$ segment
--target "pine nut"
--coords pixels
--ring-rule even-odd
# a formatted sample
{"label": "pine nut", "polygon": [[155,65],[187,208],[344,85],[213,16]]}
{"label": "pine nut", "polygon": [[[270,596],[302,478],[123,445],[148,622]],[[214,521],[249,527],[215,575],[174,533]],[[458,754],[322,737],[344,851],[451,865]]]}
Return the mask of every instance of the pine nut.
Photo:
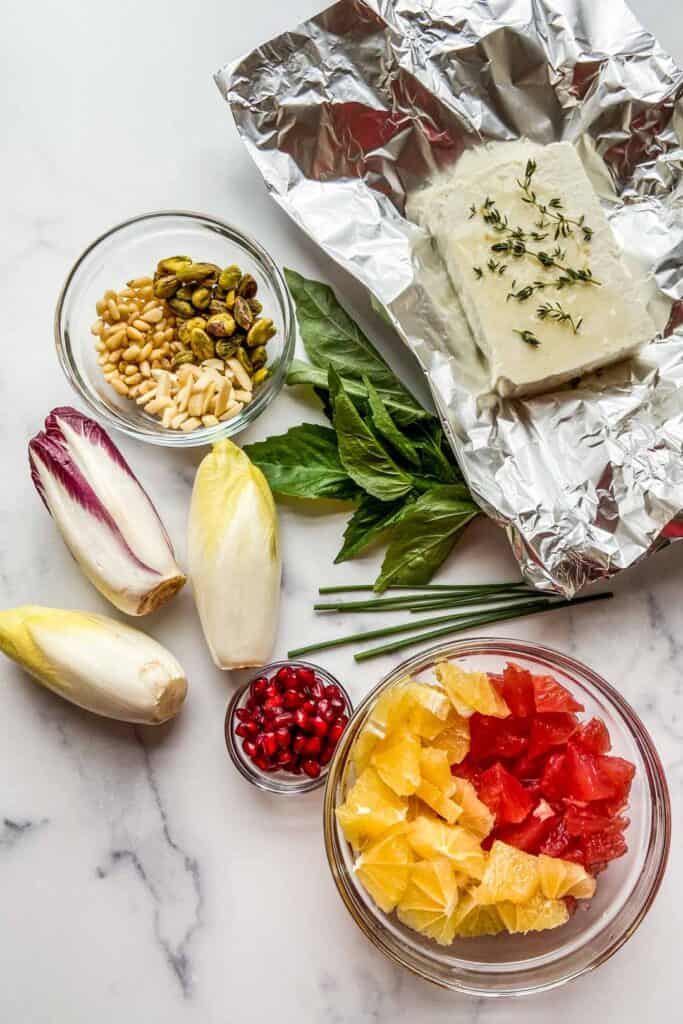
{"label": "pine nut", "polygon": [[132,326],[144,334],[151,330],[151,326],[144,319],[137,317],[133,322]]}
{"label": "pine nut", "polygon": [[126,332],[129,339],[136,342],[140,345],[144,345],[145,342],[144,335],[134,327],[131,325],[127,325]]}
{"label": "pine nut", "polygon": [[122,396],[126,396],[130,393],[127,385],[119,379],[113,378],[110,382],[115,391]]}
{"label": "pine nut", "polygon": [[100,336],[103,330],[103,322],[101,319],[97,319],[91,326],[90,330],[93,335]]}
{"label": "pine nut", "polygon": [[141,350],[140,355],[140,360],[144,360],[148,359],[152,352],[153,348],[151,341],[146,343]]}
{"label": "pine nut", "polygon": [[146,321],[149,324],[157,324],[163,319],[163,311],[160,307],[156,306],[143,312],[142,316],[142,320]]}
{"label": "pine nut", "polygon": [[136,345],[130,345],[123,353],[123,359],[129,362],[135,360],[136,360],[140,357],[141,351],[140,347]]}

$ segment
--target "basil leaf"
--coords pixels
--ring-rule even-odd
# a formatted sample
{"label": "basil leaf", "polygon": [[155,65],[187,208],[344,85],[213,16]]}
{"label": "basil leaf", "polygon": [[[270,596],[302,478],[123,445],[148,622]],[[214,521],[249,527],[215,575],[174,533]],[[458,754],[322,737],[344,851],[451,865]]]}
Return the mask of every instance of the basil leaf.
{"label": "basil leaf", "polygon": [[244,450],[252,461],[262,470],[272,490],[282,495],[303,498],[334,498],[344,500],[355,500],[360,495],[357,486],[344,469],[340,460],[335,431],[329,427],[305,423],[289,430],[284,434],[245,446]]}
{"label": "basil leaf", "polygon": [[389,442],[404,459],[414,466],[420,467],[420,459],[414,446],[405,434],[401,432],[394,422],[387,408],[369,379],[365,377],[363,381],[367,390],[371,418],[376,431]]}
{"label": "basil leaf", "polygon": [[375,584],[375,590],[381,592],[393,585],[420,585],[428,582],[436,570],[446,558],[465,526],[479,513],[479,508],[471,500],[467,489],[463,484],[436,486],[424,494],[412,505],[396,527],[382,566],[381,572]]}
{"label": "basil leaf", "polygon": [[[365,375],[378,390],[389,407],[396,422],[402,426],[432,418],[403,385],[366,336],[338,302],[332,289],[323,283],[306,279],[294,271],[285,269],[286,280],[297,307],[297,319],[306,352],[313,366],[326,370],[330,365],[346,379],[360,381]],[[291,370],[288,380],[294,383]]]}
{"label": "basil leaf", "polygon": [[366,547],[387,529],[395,524],[406,514],[413,501],[410,497],[392,502],[384,502],[366,494],[361,499],[345,529],[343,546],[334,560],[336,564],[352,558]]}
{"label": "basil leaf", "polygon": [[333,397],[335,427],[340,460],[348,475],[366,492],[383,501],[392,501],[404,496],[413,488],[413,479],[398,466],[364,421],[346,392],[341,379],[331,365],[329,369],[330,392]]}
{"label": "basil leaf", "polygon": [[413,443],[418,451],[422,473],[442,483],[457,482],[462,480],[462,475],[459,468],[452,455],[447,454],[444,450],[444,439],[441,427],[437,424],[433,430],[428,429],[422,430],[419,439],[413,439]]}

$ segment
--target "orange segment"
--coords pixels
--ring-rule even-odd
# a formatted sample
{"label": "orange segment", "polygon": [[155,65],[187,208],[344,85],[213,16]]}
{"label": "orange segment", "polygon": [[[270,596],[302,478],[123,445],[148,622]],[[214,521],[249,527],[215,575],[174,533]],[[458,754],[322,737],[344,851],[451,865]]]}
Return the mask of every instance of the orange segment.
{"label": "orange segment", "polygon": [[407,816],[407,803],[395,794],[381,779],[373,767],[369,767],[359,777],[349,792],[343,805],[336,809],[337,819],[347,839],[355,848],[359,848],[365,840],[377,838],[393,826],[405,820]]}
{"label": "orange segment", "polygon": [[451,797],[455,791],[456,783],[451,773],[449,759],[446,751],[435,747],[426,747],[421,750],[420,761],[420,775],[435,786],[447,797]]}
{"label": "orange segment", "polygon": [[439,681],[444,687],[456,711],[464,717],[469,717],[476,711],[482,714],[497,717],[507,717],[510,713],[509,708],[490,681],[488,675],[483,672],[466,672],[454,664],[443,662],[436,666],[436,674]]}
{"label": "orange segment", "polygon": [[551,899],[559,899],[565,896],[569,895],[579,899],[589,899],[593,896],[596,886],[596,881],[580,864],[540,854],[538,858],[538,866],[540,885],[544,897]]}
{"label": "orange segment", "polygon": [[490,833],[494,825],[495,817],[488,807],[479,799],[475,788],[470,781],[456,776],[453,777],[454,787],[452,799],[461,806],[462,812],[458,820],[460,825],[474,833],[478,838],[482,839]]}
{"label": "orange segment", "polygon": [[546,899],[541,892],[537,892],[528,900],[520,904],[504,901],[498,904],[497,908],[501,918],[507,930],[512,933],[526,933],[530,931],[541,931],[554,928],[563,925],[569,919],[569,913],[564,900]]}
{"label": "orange segment", "polygon": [[460,763],[470,750],[470,729],[468,719],[460,715],[453,709],[447,720],[446,728],[437,733],[431,740],[431,745],[435,747],[446,751],[450,765]]}
{"label": "orange segment", "polygon": [[405,728],[401,728],[394,731],[385,739],[379,742],[372,752],[370,761],[384,783],[400,796],[408,796],[417,791],[421,778],[420,766],[421,752],[420,740]]}
{"label": "orange segment", "polygon": [[377,905],[385,912],[391,912],[404,894],[408,884],[411,866],[415,859],[412,849],[405,836],[400,834],[389,834],[376,842],[360,855],[354,867],[356,874]]}
{"label": "orange segment", "polygon": [[491,904],[507,901],[517,904],[526,902],[538,891],[539,885],[538,860],[535,856],[526,853],[496,839],[491,849],[481,883],[476,892],[480,904]]}
{"label": "orange segment", "polygon": [[455,917],[455,937],[463,938],[476,937],[488,935],[495,935],[504,930],[504,925],[496,906],[482,905],[471,892],[461,898]]}
{"label": "orange segment", "polygon": [[419,856],[428,859],[438,857],[446,857],[455,869],[468,877],[477,880],[481,879],[485,869],[486,856],[477,839],[473,834],[458,826],[451,826],[441,821],[422,815],[415,819],[408,827],[407,836],[409,843]]}
{"label": "orange segment", "polygon": [[440,944],[447,945],[452,942],[455,929],[454,914],[458,900],[458,886],[452,866],[446,858],[417,862],[412,868],[407,888],[397,908],[398,917],[407,926],[434,939]]}
{"label": "orange segment", "polygon": [[415,794],[442,818],[443,818],[450,824],[452,824],[460,817],[461,809],[459,805],[445,796],[434,784],[424,779],[420,783]]}

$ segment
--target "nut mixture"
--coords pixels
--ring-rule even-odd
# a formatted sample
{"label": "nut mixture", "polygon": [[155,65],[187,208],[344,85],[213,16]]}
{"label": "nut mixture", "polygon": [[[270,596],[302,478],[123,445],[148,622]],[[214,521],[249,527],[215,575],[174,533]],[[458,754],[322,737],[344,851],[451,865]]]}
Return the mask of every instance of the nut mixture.
{"label": "nut mixture", "polygon": [[98,360],[106,379],[117,393],[134,401],[167,428],[189,432],[203,426],[208,427],[233,418],[252,400],[255,390],[269,375],[266,345],[276,332],[272,320],[261,316],[262,306],[256,297],[257,281],[234,264],[223,269],[211,263],[196,263],[184,255],[160,260],[154,276],[132,279],[119,293],[109,289],[97,304],[98,318],[91,329],[97,340]]}

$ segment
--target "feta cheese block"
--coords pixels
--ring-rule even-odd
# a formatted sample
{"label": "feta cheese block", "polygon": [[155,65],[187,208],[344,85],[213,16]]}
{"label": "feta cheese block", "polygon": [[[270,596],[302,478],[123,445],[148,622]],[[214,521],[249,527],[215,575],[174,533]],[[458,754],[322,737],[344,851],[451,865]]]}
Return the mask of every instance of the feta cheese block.
{"label": "feta cheese block", "polygon": [[[409,200],[408,214],[432,234],[464,309],[474,341],[488,359],[491,389],[502,395],[520,395],[548,391],[585,373],[627,357],[656,335],[656,328],[645,307],[642,284],[633,278],[574,147],[567,141],[544,146],[523,142],[498,143],[466,153],[454,168]],[[570,281],[572,273],[591,275],[592,282]],[[530,160],[536,162],[525,194],[525,176]],[[537,203],[548,207],[545,215],[528,198],[532,192]],[[500,230],[483,218],[493,212]],[[559,215],[567,219],[562,226]]]}

